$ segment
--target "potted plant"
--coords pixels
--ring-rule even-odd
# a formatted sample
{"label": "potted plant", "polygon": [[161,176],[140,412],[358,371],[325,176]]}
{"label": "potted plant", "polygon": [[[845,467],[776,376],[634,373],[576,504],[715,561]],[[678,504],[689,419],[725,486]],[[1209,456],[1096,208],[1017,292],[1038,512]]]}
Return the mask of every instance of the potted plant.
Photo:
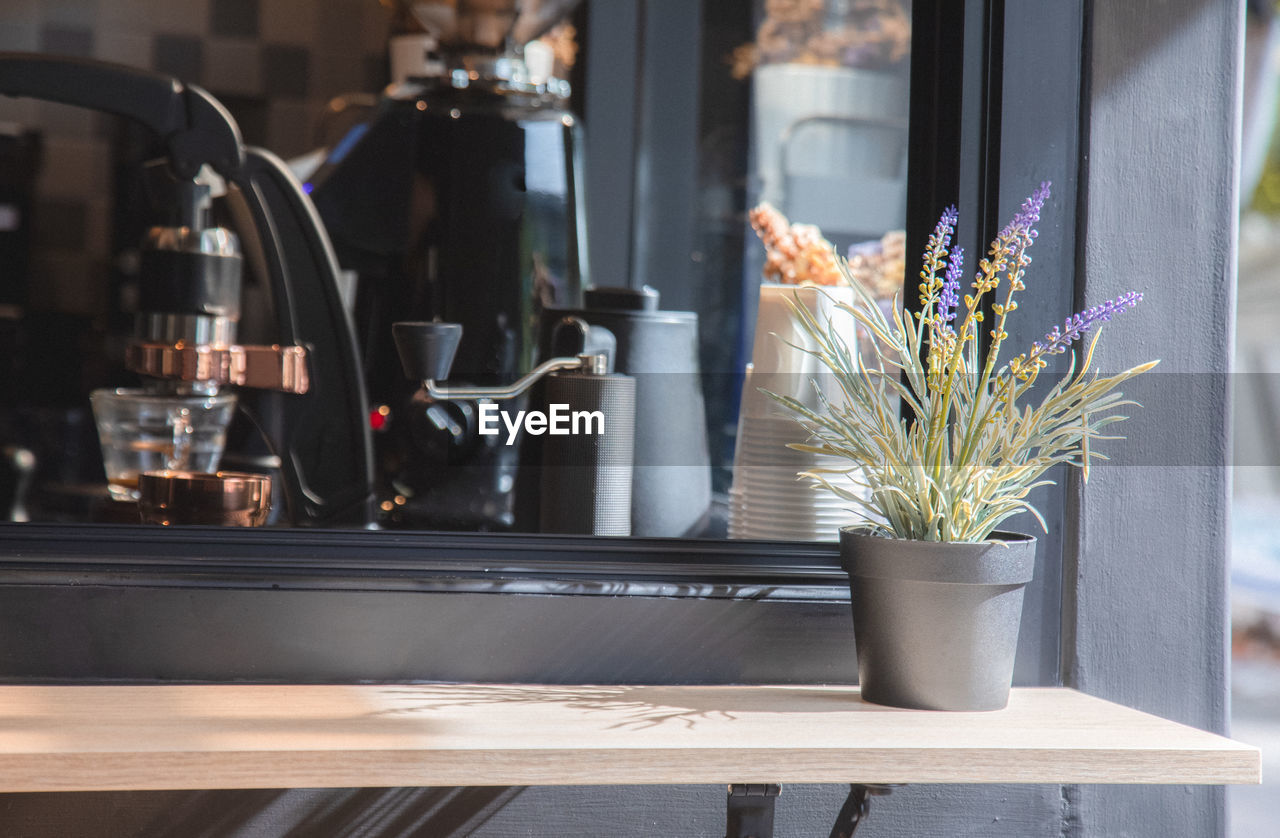
{"label": "potted plant", "polygon": [[[807,349],[834,378],[844,403],[824,398],[816,411],[793,397],[769,393],[798,417],[811,436],[797,449],[844,458],[850,469],[829,468],[805,474],[865,512],[875,524],[841,530],[841,556],[850,578],[862,695],[871,702],[926,709],[995,710],[1007,704],[1024,589],[1034,573],[1035,538],[998,530],[1003,521],[1024,510],[1046,525],[1029,500],[1031,489],[1049,482],[1048,469],[1062,462],[1080,467],[1087,481],[1094,440],[1104,439],[1103,428],[1124,418],[1112,411],[1125,404],[1118,385],[1156,365],[1155,360],[1109,376],[1089,370],[1102,323],[1140,301],[1142,295],[1132,292],[1072,316],[1022,353],[1001,363],[1009,317],[1016,311],[1049,183],[1043,183],[991,244],[967,292],[962,294],[963,249],[950,247],[958,212],[946,209],[928,241],[918,287],[920,310],[912,315],[897,305],[886,314],[859,283],[851,281],[854,302],[839,304],[855,319],[871,348],[858,351],[850,336],[817,319],[807,307],[794,306],[794,315],[811,341]],[[1040,387],[1048,356],[1066,352],[1093,331],[1084,357],[1048,387]],[[833,472],[850,475],[862,484],[851,491]]]}

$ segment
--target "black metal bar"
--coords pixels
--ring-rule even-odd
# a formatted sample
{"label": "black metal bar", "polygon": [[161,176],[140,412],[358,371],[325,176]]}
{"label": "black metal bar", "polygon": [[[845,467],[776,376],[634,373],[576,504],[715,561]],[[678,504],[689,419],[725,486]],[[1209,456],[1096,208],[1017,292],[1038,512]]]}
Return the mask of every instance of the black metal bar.
{"label": "black metal bar", "polygon": [[[964,169],[971,165],[976,173],[977,220],[967,237],[983,247],[998,224],[1002,94],[1003,82],[1004,0],[970,0],[966,3],[950,3],[945,0],[917,0],[912,9],[913,25],[908,171],[910,187],[907,202],[907,251],[913,257],[923,253],[929,235],[944,207],[961,201]],[[965,80],[979,74],[978,101],[965,101]],[[980,20],[981,32],[966,33],[966,20],[971,13]],[[912,293],[905,294],[907,307],[919,306]],[[966,137],[965,112],[974,117]],[[966,51],[965,44],[976,37],[979,46]],[[908,291],[915,285],[908,281]]]}
{"label": "black metal bar", "polygon": [[[965,63],[965,23],[967,3],[944,0],[916,0],[912,5],[912,37],[910,61],[910,97],[908,139],[908,182],[905,229],[906,233],[907,268],[902,304],[908,312],[920,312],[920,296],[915,292],[919,258],[942,211],[959,200],[963,156],[963,87]],[[908,422],[916,420],[905,401],[901,406],[902,415]]]}
{"label": "black metal bar", "polygon": [[726,838],[772,838],[774,826],[775,800],[782,790],[779,784],[734,784],[729,787],[727,802],[727,817]]}
{"label": "black metal bar", "polygon": [[[968,0],[962,3],[949,3],[944,0],[917,0],[912,7],[911,101],[909,135],[907,221],[908,278],[902,303],[910,311],[919,311],[914,262],[925,250],[926,242],[943,209],[952,204],[965,206],[952,246],[965,246],[967,266],[976,266],[999,222],[1004,35],[1005,0]],[[971,191],[973,202],[966,201],[966,184]],[[980,337],[986,347],[989,337],[984,331]]]}
{"label": "black metal bar", "polygon": [[886,796],[897,786],[864,784],[851,784],[850,792],[838,815],[828,838],[851,838],[859,826],[866,821],[870,808],[870,800],[872,796]]}
{"label": "black metal bar", "polygon": [[[1081,104],[1078,111],[1078,169],[1076,175],[1076,187],[1074,227],[1076,231],[1074,257],[1075,265],[1086,265],[1088,258],[1089,205],[1088,192],[1090,165],[1091,109],[1083,104],[1092,101],[1094,84],[1092,67],[1088,60],[1082,60],[1080,68],[1079,93]],[[1093,54],[1093,28],[1094,0],[1082,0],[1081,55],[1086,57]],[[1086,307],[1083,283],[1078,281],[1073,288],[1072,311],[1079,311]],[[1071,481],[1078,480],[1077,475],[1071,471]]]}
{"label": "black metal bar", "polygon": [[233,174],[244,161],[239,128],[224,106],[202,89],[168,76],[123,65],[81,58],[18,52],[0,52],[0,94],[57,102],[123,116],[139,123],[163,139],[170,151],[169,167],[181,178],[193,178],[204,163],[224,174]]}
{"label": "black metal bar", "polygon": [[[964,41],[965,4],[938,0],[916,0],[912,7],[913,30],[910,63],[910,88],[907,218],[908,277],[912,276],[911,259],[923,252],[929,234],[943,208],[959,199],[962,157],[962,86],[965,62]],[[919,306],[914,294],[905,293],[907,307]],[[908,291],[914,287],[914,281],[907,281]]]}
{"label": "black metal bar", "polygon": [[[999,205],[1000,193],[1001,134],[1003,90],[1004,20],[1005,0],[985,0],[983,14],[982,50],[983,54],[980,109],[977,145],[977,192],[976,199],[979,222],[977,246],[981,247],[993,239],[1002,224]],[[982,305],[986,324],[995,322],[991,307],[996,301],[989,297]],[[979,333],[983,353],[989,350],[992,339],[989,329]],[[975,265],[982,254],[975,251],[970,264]]]}
{"label": "black metal bar", "polygon": [[1003,90],[1003,71],[1005,0],[986,0],[984,10],[982,82],[978,144],[978,209],[982,224],[980,231],[986,241],[990,240],[1001,225],[999,205]]}
{"label": "black metal bar", "polygon": [[0,524],[0,584],[41,584],[71,576],[113,586],[257,587],[428,590],[470,590],[503,586],[513,592],[541,592],[538,587],[575,582],[575,591],[670,596],[726,596],[757,599],[839,599],[847,597],[847,584],[835,543],[795,543],[647,538],[332,530],[319,532],[279,529],[171,528],[118,525],[4,524]]}

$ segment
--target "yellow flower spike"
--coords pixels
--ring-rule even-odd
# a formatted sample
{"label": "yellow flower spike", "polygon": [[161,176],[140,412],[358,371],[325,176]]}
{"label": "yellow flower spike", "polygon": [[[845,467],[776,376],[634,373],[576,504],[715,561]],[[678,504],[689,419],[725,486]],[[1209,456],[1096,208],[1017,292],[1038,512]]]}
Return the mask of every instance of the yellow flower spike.
{"label": "yellow flower spike", "polygon": [[992,305],[992,309],[995,314],[1000,316],[1004,315],[1005,311],[1004,307],[1000,304],[997,303]]}

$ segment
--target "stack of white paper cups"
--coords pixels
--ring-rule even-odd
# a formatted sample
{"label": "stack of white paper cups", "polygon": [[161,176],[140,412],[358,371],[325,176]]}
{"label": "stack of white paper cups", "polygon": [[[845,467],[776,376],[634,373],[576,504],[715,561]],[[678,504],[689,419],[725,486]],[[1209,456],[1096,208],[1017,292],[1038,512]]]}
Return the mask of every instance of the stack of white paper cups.
{"label": "stack of white paper cups", "polygon": [[795,320],[791,304],[807,308],[822,325],[830,321],[843,332],[850,349],[856,348],[853,317],[836,306],[851,299],[851,289],[765,285],[761,287],[753,354],[743,387],[730,500],[729,531],[730,538],[836,541],[840,527],[864,521],[864,515],[849,508],[854,504],[798,475],[817,469],[839,468],[844,474],[826,473],[826,479],[851,491],[858,487],[856,465],[842,458],[794,450],[787,445],[805,442],[808,434],[793,414],[762,391],[790,396],[819,412],[823,409],[819,391],[833,404],[843,403],[840,390],[821,362],[804,351],[814,345]]}

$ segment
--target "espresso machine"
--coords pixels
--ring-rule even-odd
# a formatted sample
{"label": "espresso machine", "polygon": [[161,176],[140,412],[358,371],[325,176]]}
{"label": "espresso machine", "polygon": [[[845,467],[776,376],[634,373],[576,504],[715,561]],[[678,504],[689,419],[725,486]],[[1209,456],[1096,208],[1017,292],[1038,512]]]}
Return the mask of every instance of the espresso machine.
{"label": "espresso machine", "polygon": [[[238,387],[241,414],[252,426],[240,455],[263,469],[279,472],[285,523],[298,526],[335,525],[364,526],[372,523],[371,447],[364,384],[350,323],[337,291],[337,265],[321,221],[299,183],[279,159],[264,150],[243,146],[237,125],[225,108],[204,90],[163,75],[96,61],[25,53],[0,53],[0,93],[64,103],[126,117],[149,130],[163,143],[166,155],[145,165],[144,176],[155,218],[139,251],[137,329],[125,352],[125,363],[155,395],[213,393],[224,387]],[[242,300],[251,296],[253,312],[265,314],[255,328],[242,329]]]}

